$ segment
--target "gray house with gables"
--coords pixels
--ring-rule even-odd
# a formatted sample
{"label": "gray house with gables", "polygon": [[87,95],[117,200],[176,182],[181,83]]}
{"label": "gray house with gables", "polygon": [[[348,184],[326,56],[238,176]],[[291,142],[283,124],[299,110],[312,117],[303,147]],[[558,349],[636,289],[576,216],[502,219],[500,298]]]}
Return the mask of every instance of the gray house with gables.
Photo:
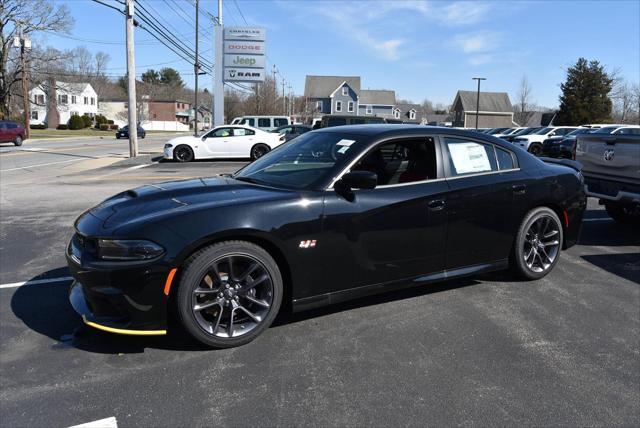
{"label": "gray house with gables", "polygon": [[308,111],[313,112],[313,117],[319,117],[325,114],[359,116],[374,116],[388,118],[394,118],[395,98],[395,92],[387,90],[362,90],[359,76],[311,76],[306,76],[304,93]]}
{"label": "gray house with gables", "polygon": [[469,128],[475,126],[476,112],[478,117],[478,127],[483,128],[490,128],[518,126],[514,121],[514,112],[508,94],[503,92],[480,92],[479,101],[479,107],[477,112],[478,92],[458,90],[451,109],[453,120],[453,126]]}

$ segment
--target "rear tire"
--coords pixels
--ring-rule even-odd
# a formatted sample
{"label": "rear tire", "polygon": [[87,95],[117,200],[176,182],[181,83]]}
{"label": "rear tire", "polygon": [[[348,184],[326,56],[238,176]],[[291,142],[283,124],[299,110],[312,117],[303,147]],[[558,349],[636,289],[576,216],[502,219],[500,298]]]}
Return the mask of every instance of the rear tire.
{"label": "rear tire", "polygon": [[541,145],[537,143],[533,143],[529,148],[529,152],[534,155],[537,156],[539,156],[542,152],[542,147]]}
{"label": "rear tire", "polygon": [[518,230],[511,256],[510,265],[512,271],[519,277],[526,280],[532,280],[539,279],[547,275],[555,266],[559,259],[563,241],[563,230],[560,220],[554,211],[546,207],[539,207],[527,212]]}
{"label": "rear tire", "polygon": [[610,217],[614,219],[617,222],[624,224],[640,224],[640,207],[636,205],[632,204],[626,204],[611,202],[605,202],[605,208]]}
{"label": "rear tire", "polygon": [[193,151],[189,146],[185,145],[178,145],[174,150],[173,157],[175,161],[180,162],[190,162],[194,160],[194,155]]}
{"label": "rear tire", "polygon": [[14,141],[14,145],[17,146],[21,146],[23,142],[23,140],[21,136],[19,135],[17,135]]}
{"label": "rear tire", "polygon": [[252,161],[253,161],[261,157],[270,151],[270,148],[266,144],[260,143],[255,145],[251,148],[250,155]]}
{"label": "rear tire", "polygon": [[283,294],[283,280],[277,264],[267,251],[255,244],[243,241],[225,241],[207,247],[195,253],[185,262],[176,296],[177,311],[179,320],[184,329],[197,340],[206,345],[215,348],[228,348],[243,345],[253,340],[269,327],[279,311]]}

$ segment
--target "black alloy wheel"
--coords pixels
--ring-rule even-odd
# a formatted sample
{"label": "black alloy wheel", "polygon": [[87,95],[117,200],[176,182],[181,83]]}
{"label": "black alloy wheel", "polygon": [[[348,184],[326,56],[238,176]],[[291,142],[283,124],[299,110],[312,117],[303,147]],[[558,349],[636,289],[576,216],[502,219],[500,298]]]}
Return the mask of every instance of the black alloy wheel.
{"label": "black alloy wheel", "polygon": [[563,241],[563,229],[557,214],[552,210],[546,207],[539,207],[529,212],[525,217],[518,231],[511,259],[511,266],[515,273],[525,279],[539,279],[548,274],[558,262]]}
{"label": "black alloy wheel", "polygon": [[184,328],[198,341],[215,348],[225,348],[237,346],[250,342],[265,330],[274,320],[280,307],[283,291],[282,279],[278,266],[271,256],[262,248],[252,243],[241,241],[227,241],[210,246],[196,253],[186,262],[177,294],[178,314]]}
{"label": "black alloy wheel", "polygon": [[250,156],[252,160],[255,160],[261,157],[270,151],[269,147],[267,145],[263,144],[258,144],[254,146],[253,146],[251,150]]}
{"label": "black alloy wheel", "polygon": [[174,160],[178,162],[190,162],[194,159],[194,155],[193,151],[189,146],[185,145],[180,145],[174,149]]}

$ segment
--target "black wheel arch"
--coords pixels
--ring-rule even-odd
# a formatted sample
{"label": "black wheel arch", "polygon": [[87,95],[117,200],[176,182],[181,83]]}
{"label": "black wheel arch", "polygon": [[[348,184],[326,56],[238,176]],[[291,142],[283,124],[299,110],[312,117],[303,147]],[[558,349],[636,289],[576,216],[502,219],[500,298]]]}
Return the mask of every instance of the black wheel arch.
{"label": "black wheel arch", "polygon": [[226,231],[203,237],[186,246],[174,259],[174,266],[178,267],[168,301],[172,299],[178,287],[181,268],[186,260],[193,254],[204,248],[220,242],[229,241],[245,241],[256,245],[264,249],[276,262],[280,270],[283,281],[283,298],[280,312],[286,311],[290,312],[292,305],[292,295],[293,279],[289,261],[286,257],[282,245],[269,238],[267,234],[256,230],[246,230],[241,229]]}

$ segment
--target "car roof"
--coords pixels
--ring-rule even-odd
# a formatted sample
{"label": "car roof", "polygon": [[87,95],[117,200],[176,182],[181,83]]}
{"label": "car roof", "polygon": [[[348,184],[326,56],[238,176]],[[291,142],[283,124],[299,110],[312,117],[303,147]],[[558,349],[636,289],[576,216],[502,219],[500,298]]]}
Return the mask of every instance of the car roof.
{"label": "car roof", "polygon": [[358,125],[346,125],[322,128],[314,132],[321,132],[340,133],[357,135],[375,137],[389,137],[410,135],[417,134],[430,134],[453,135],[466,136],[470,138],[481,138],[490,142],[501,142],[503,141],[490,135],[474,131],[476,130],[459,129],[448,127],[424,125],[398,124],[362,124]]}

